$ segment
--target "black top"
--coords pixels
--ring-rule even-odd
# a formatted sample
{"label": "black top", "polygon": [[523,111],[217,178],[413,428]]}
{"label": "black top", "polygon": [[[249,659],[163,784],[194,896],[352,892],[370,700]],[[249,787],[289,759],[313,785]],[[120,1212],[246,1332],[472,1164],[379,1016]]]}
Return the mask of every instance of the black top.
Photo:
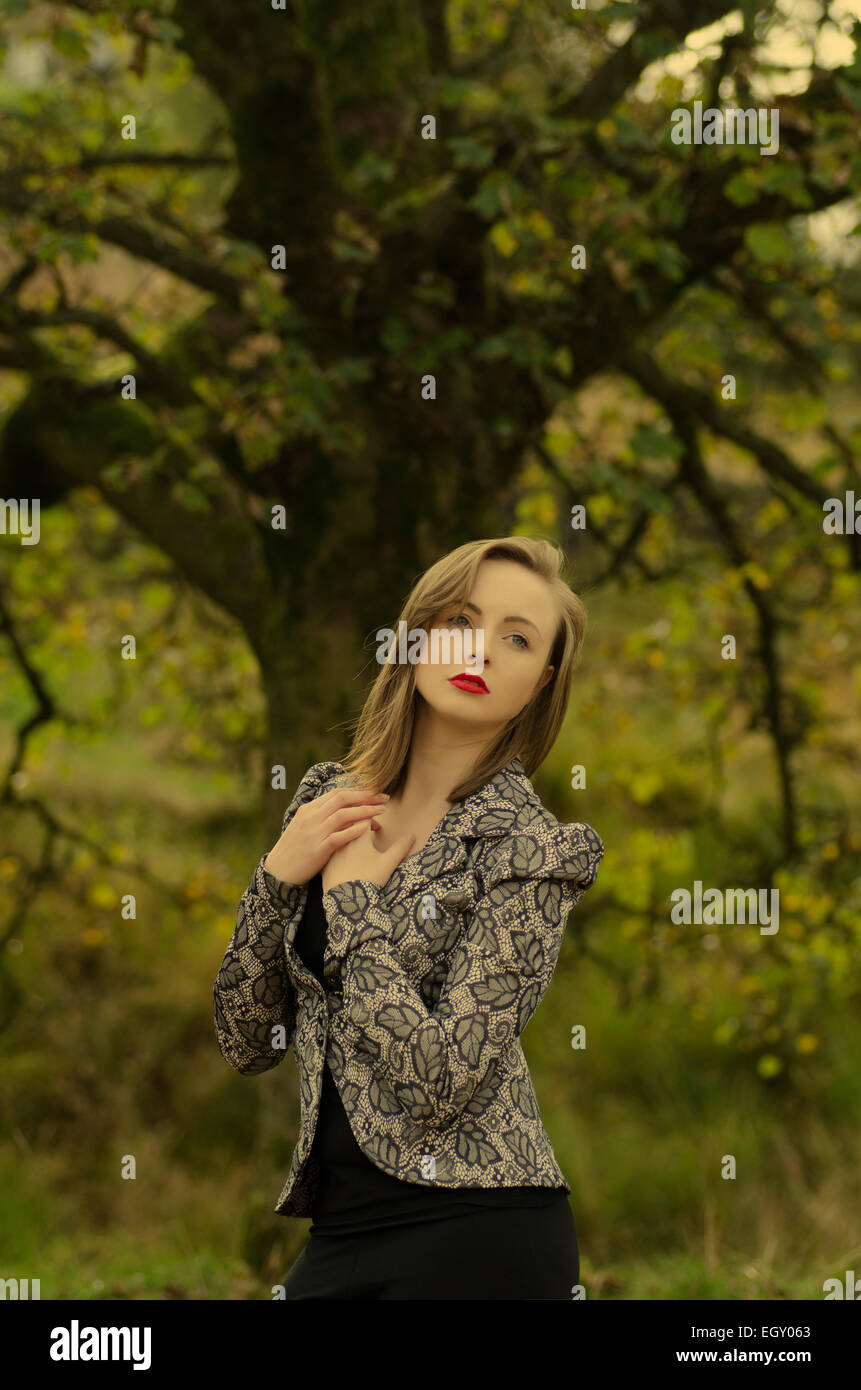
{"label": "black top", "polygon": [[[543,1206],[567,1196],[566,1189],[529,1186],[496,1188],[436,1188],[403,1181],[379,1169],[363,1152],[355,1139],[328,1063],[325,1061],[320,1109],[312,1149],[320,1164],[320,1178],[312,1209],[311,1233],[344,1234],[469,1212],[477,1207],[498,1206],[532,1207]],[[319,873],[309,882],[307,904],[293,942],[300,959],[322,984],[323,980],[323,953],[328,925],[322,903],[322,880]]]}

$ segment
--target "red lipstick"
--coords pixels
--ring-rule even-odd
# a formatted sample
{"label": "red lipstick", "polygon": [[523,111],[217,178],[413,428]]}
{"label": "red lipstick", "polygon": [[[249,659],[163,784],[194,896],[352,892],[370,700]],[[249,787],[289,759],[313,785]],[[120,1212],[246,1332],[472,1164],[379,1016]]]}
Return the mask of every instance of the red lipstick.
{"label": "red lipstick", "polygon": [[456,688],[473,693],[490,693],[484,681],[481,677],[474,674],[463,673],[448,680]]}

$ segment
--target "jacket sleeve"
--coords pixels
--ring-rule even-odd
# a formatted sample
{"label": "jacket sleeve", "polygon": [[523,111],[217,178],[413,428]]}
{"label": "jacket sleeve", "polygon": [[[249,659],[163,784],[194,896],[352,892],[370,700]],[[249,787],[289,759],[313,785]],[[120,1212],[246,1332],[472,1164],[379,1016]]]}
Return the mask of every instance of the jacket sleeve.
{"label": "jacket sleeve", "polygon": [[483,891],[453,955],[449,972],[435,1007],[430,1010],[405,973],[391,940],[392,921],[381,904],[381,888],[370,881],[356,880],[336,885],[322,899],[329,923],[329,952],[341,962],[343,1003],[337,1022],[376,1074],[387,1081],[403,1108],[420,1124],[441,1129],[454,1121],[533,1015],[554,973],[569,912],[593,883],[605,849],[597,833],[585,823],[531,827],[529,833],[510,836],[494,848]]}
{"label": "jacket sleeve", "polygon": [[[224,1059],[241,1074],[255,1075],[271,1069],[282,1061],[295,1032],[297,996],[289,978],[283,946],[287,926],[304,912],[308,885],[287,885],[266,871],[263,855],[238,905],[236,925],[213,986],[214,1023],[218,1045]],[[300,806],[314,797],[318,789],[318,769],[325,765],[315,765],[307,771],[283,817],[282,834]]]}

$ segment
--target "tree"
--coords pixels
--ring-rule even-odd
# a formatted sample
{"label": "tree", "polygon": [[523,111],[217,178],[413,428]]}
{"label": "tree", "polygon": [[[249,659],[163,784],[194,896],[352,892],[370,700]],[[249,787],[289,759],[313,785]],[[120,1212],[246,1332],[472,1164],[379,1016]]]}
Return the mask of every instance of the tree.
{"label": "tree", "polygon": [[[729,488],[710,471],[704,432],[737,444],[775,495],[804,505],[812,526],[833,485],[855,480],[852,443],[823,420],[823,468],[810,470],[662,345],[698,311],[703,338],[720,345],[720,328],[702,318],[703,295],[725,315],[740,313],[787,355],[790,387],[825,373],[837,348],[813,306],[832,273],[802,235],[807,216],[850,200],[857,186],[861,78],[853,22],[830,4],[804,32],[812,54],[792,95],[779,96],[781,153],[767,158],[751,145],[674,145],[671,113],[688,102],[682,82],[654,66],[685,50],[704,105],[774,106],[782,77],[768,42],[786,21],[779,3],[661,0],[569,13],[534,4],[386,0],[264,7],[256,0],[31,7],[7,0],[4,38],[11,49],[38,35],[52,46],[51,86],[20,97],[6,118],[8,159],[0,180],[0,204],[12,267],[0,294],[0,367],[24,374],[25,388],[2,436],[0,493],[56,503],[77,483],[91,483],[243,629],[260,662],[271,722],[266,769],[285,762],[291,784],[310,762],[332,754],[320,736],[350,711],[343,702],[364,632],[389,624],[412,577],[454,544],[510,528],[523,460],[537,455],[566,498],[585,502],[605,485],[587,460],[548,447],[547,422],[599,373],[620,372],[661,408],[663,424],[614,467],[628,499],[610,527],[591,532],[609,554],[605,577],[648,572],[640,553],[659,506],[693,496],[743,583],[757,623],[764,683],[760,708],[773,740],[782,787],[786,854],[796,847],[791,752],[798,737],[786,713],[775,601],[746,569],[754,559]],[[143,291],[131,302],[84,285],[81,270],[118,250],[138,265],[165,273],[177,307],[162,324]],[[175,130],[185,84],[204,83],[218,120],[195,146]],[[844,40],[843,66],[817,66],[815,45],[828,33]],[[800,304],[814,323],[802,341],[774,306]],[[691,34],[716,24],[711,45],[686,49]],[[278,828],[283,795],[270,795],[270,827]],[[858,536],[846,535],[852,568],[859,569]],[[585,268],[572,264],[572,246],[585,248]]]}

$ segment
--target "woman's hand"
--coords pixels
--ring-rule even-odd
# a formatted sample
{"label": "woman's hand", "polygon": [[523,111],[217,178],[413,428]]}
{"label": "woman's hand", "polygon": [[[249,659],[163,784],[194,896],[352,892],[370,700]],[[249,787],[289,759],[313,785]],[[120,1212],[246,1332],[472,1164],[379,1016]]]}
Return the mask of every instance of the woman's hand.
{"label": "woman's hand", "polygon": [[267,872],[283,882],[301,885],[313,878],[327,863],[332,855],[348,845],[366,830],[369,819],[389,801],[388,795],[370,792],[367,788],[351,787],[334,789],[299,807],[276,844],[265,857],[263,865]]}
{"label": "woman's hand", "polygon": [[364,824],[360,832],[353,840],[334,852],[321,873],[324,893],[340,883],[358,879],[372,882],[383,887],[415,842],[416,836],[407,834],[394,841],[387,851],[379,850],[374,841],[374,831],[379,828],[372,820],[370,828]]}

